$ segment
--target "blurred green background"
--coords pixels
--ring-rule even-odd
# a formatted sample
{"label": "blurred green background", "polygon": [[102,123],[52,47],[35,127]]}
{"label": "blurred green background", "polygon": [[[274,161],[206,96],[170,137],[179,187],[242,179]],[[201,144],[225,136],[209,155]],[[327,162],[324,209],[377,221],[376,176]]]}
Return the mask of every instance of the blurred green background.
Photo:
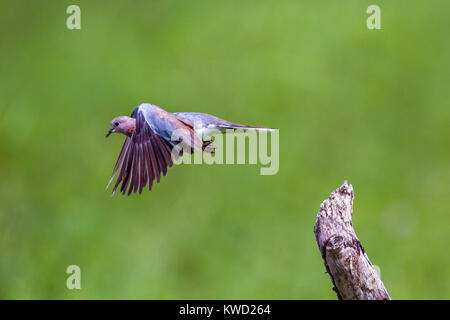
{"label": "blurred green background", "polygon": [[[84,298],[195,299],[335,299],[312,231],[320,203],[347,179],[355,188],[354,226],[372,262],[380,267],[382,279],[394,299],[450,299],[449,213],[450,171],[450,107],[449,103],[450,1],[228,1],[1,1],[0,12],[0,299],[79,299]],[[210,113],[234,122],[280,128],[280,170],[276,176],[261,176],[257,165],[187,165],[174,167],[157,187],[141,196],[112,196],[104,190],[123,142],[123,136],[104,137],[112,117],[130,114],[136,104],[152,102],[170,111],[197,111]],[[81,290],[67,290],[65,268],[73,263],[81,267]],[[366,7],[372,3],[381,6],[381,30],[366,29]],[[66,7],[77,3],[81,9],[81,30],[66,29]]]}

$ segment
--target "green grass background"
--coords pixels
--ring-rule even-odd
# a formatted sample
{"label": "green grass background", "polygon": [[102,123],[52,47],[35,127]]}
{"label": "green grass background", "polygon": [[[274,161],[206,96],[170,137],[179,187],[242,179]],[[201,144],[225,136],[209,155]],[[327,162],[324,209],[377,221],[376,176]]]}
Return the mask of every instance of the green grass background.
{"label": "green grass background", "polygon": [[[450,67],[450,2],[404,0],[392,1],[246,1],[73,1],[1,1],[0,11],[0,299],[80,299],[85,298],[192,299],[335,299],[312,231],[321,202],[347,178],[355,190],[354,226],[372,262],[381,268],[381,276],[393,299],[450,299],[449,213],[450,171]],[[131,197],[111,196],[105,187],[124,139],[116,135],[105,141],[104,136],[113,117],[130,114],[134,106],[149,101],[172,111],[197,111],[210,113],[235,122],[280,128],[280,170],[276,176],[261,176],[257,165],[176,166],[151,193]],[[82,290],[67,290],[65,268],[72,264],[81,266]],[[366,7],[372,3],[381,6],[381,30],[366,29]],[[66,29],[66,7],[77,3],[81,9],[81,30]]]}

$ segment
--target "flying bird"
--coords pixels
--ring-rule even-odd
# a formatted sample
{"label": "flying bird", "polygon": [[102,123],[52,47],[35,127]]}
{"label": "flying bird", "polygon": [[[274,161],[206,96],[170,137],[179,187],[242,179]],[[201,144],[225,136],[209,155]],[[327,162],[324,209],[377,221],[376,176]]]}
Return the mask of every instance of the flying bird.
{"label": "flying bird", "polygon": [[[118,176],[112,192],[114,194],[121,183],[120,191],[123,195],[137,192],[141,193],[148,183],[148,189],[152,190],[153,180],[160,182],[161,173],[166,176],[168,167],[173,166],[172,151],[181,142],[186,147],[178,151],[178,156],[182,155],[183,151],[192,152],[196,149],[214,153],[214,149],[210,145],[211,141],[204,139],[212,134],[219,132],[225,133],[228,129],[261,130],[272,131],[272,128],[248,126],[229,122],[211,115],[197,112],[182,112],[170,113],[155,105],[144,103],[134,108],[131,117],[125,116],[120,116],[113,119],[110,124],[110,129],[106,135],[106,137],[113,133],[120,133],[127,136],[107,187],[111,184],[118,171]],[[177,153],[173,152],[175,159]]]}

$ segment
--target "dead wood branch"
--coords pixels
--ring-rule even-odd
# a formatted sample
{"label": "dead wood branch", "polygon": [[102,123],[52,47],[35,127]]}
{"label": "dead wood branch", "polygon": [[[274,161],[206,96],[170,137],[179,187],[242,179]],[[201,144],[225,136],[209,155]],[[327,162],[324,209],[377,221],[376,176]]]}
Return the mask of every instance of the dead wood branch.
{"label": "dead wood branch", "polygon": [[318,245],[322,255],[327,273],[330,275],[335,291],[339,299],[348,300],[390,300],[391,298],[388,293],[378,274],[371,263],[362,245],[356,235],[352,223],[353,203],[354,195],[352,185],[345,181],[343,185],[332,193],[329,198],[322,203],[321,208],[317,216],[314,231]]}

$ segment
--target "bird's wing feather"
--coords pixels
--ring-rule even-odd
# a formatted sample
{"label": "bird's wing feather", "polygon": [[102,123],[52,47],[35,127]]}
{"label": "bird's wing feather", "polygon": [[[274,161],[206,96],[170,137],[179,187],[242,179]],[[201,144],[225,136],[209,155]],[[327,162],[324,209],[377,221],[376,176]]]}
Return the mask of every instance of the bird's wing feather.
{"label": "bird's wing feather", "polygon": [[148,184],[150,191],[155,178],[159,183],[161,173],[165,176],[167,173],[167,167],[172,167],[173,163],[171,153],[173,145],[167,141],[153,130],[146,121],[144,114],[140,109],[134,110],[133,115],[136,119],[136,125],[132,136],[127,138],[114,168],[110,183],[111,183],[119,168],[121,167],[113,191],[113,195],[121,183],[120,191],[125,195],[128,191],[128,196],[133,192],[137,192],[141,193],[144,187]]}

